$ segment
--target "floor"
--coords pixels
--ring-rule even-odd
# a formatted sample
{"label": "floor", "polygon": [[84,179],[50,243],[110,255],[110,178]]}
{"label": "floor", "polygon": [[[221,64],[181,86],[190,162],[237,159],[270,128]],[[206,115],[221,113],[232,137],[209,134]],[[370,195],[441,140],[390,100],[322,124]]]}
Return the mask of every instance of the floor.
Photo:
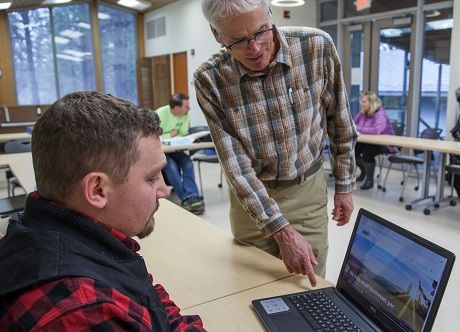
{"label": "floor", "polygon": [[[353,193],[355,209],[351,219],[353,221],[359,208],[365,208],[427,239],[444,247],[460,256],[460,203],[454,207],[443,207],[433,212],[428,216],[423,214],[423,204],[410,211],[405,210],[405,202],[399,202],[401,174],[400,170],[392,170],[390,174],[386,187],[388,191],[384,192],[376,188],[365,191],[358,189]],[[220,171],[219,164],[211,164],[201,163],[201,169],[203,176],[203,188],[206,207],[206,211],[201,217],[210,223],[230,233],[228,212],[229,208],[228,195],[228,186],[224,179],[223,188],[218,187]],[[433,331],[457,331],[460,320],[457,309],[460,304],[460,269],[457,264],[453,270]],[[329,235],[330,248],[327,268],[326,279],[332,282],[336,281],[354,224],[353,222],[341,227],[336,226],[334,222],[330,220]],[[419,192],[414,190],[415,179],[411,179],[405,193],[405,201],[408,202],[418,197]],[[334,187],[334,179],[328,178],[329,204],[327,209],[332,210]],[[0,173],[0,195],[6,195],[6,184],[5,177]],[[172,193],[169,199],[177,203],[177,197]],[[199,186],[198,170],[195,166],[196,180]],[[0,232],[4,231],[5,224],[3,221],[0,225]],[[433,178],[431,188],[435,192],[435,183]],[[446,193],[450,195],[450,187],[446,186]]]}

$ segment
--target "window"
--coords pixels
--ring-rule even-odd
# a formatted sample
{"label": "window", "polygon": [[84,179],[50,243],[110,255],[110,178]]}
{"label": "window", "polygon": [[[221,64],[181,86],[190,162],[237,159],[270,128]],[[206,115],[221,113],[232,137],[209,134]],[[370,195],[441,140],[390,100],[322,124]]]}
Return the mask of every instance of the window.
{"label": "window", "polygon": [[[27,105],[50,104],[68,93],[85,90],[97,90],[94,43],[90,3],[79,3],[79,4],[33,9],[8,13],[9,27],[14,69],[14,74],[18,105]],[[102,73],[103,91],[131,101],[138,104],[136,67],[137,47],[136,15],[104,5],[98,5],[98,11]]]}
{"label": "window", "polygon": [[135,15],[115,8],[104,5],[98,5],[98,10],[100,37],[100,42],[102,62],[102,72],[104,92],[109,93],[121,98],[127,99],[138,105],[136,65],[137,53],[137,42],[136,19]]}
{"label": "window", "polygon": [[28,10],[8,13],[15,82],[16,86],[18,105],[44,104],[48,104],[57,100],[56,77],[55,66],[53,52],[53,45],[50,20],[50,13],[48,8],[42,8],[34,10]]}
{"label": "window", "polygon": [[61,6],[52,8],[54,38],[56,53],[56,62],[58,77],[58,93],[60,98],[71,92],[80,91],[96,90],[96,79],[94,61],[94,53],[90,14],[90,8],[88,3],[65,6]]}

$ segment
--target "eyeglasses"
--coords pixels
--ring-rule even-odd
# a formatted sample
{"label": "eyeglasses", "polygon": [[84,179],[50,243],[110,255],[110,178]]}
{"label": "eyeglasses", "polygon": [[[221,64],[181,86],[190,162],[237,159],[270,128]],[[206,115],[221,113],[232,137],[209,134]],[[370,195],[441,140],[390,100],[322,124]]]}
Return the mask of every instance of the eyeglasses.
{"label": "eyeglasses", "polygon": [[[253,40],[259,44],[261,44],[268,41],[273,35],[273,32],[277,26],[273,25],[272,28],[258,32],[251,38],[249,39],[242,39],[232,44],[227,46],[221,41],[221,42],[226,49],[231,50],[236,52],[243,51],[247,48],[251,41]],[[218,35],[217,32],[216,30],[216,34]]]}

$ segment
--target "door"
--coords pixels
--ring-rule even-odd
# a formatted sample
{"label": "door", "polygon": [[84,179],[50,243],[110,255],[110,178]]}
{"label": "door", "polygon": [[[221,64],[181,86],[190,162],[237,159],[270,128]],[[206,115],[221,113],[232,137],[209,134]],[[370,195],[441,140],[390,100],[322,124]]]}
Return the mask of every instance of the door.
{"label": "door", "polygon": [[187,52],[177,53],[173,54],[173,71],[174,93],[178,93],[180,92],[189,95],[188,90],[188,75],[187,56]]}
{"label": "door", "polygon": [[136,66],[137,64],[137,78],[138,94],[139,106],[143,107],[152,108],[154,107],[153,102],[152,71],[152,59],[142,58],[144,59],[137,59]]}
{"label": "door", "polygon": [[410,76],[410,52],[412,43],[411,34],[411,17],[401,20],[385,19],[365,22],[348,26],[347,37],[344,44],[345,58],[344,64],[349,64],[348,68],[344,67],[344,77],[349,93],[350,105],[353,116],[360,111],[360,97],[363,92],[370,90],[375,91],[382,101],[390,119],[407,124],[407,120],[409,104]]}
{"label": "door", "polygon": [[170,61],[170,55],[165,55],[163,56],[158,56],[153,58],[153,86],[154,94],[153,98],[154,110],[162,106],[169,104],[169,99],[171,95],[171,84]]}

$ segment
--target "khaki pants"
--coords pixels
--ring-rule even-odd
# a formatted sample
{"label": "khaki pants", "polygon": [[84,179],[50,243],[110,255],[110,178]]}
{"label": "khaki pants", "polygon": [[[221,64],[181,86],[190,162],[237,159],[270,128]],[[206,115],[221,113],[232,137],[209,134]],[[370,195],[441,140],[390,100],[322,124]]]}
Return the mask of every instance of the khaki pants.
{"label": "khaki pants", "polygon": [[[313,268],[316,274],[324,278],[326,269],[326,262],[328,251],[328,226],[327,203],[327,184],[324,169],[321,167],[317,172],[309,177],[299,185],[295,185],[285,188],[267,189],[269,196],[275,200],[283,214],[294,228],[297,231],[309,242],[312,247],[315,257],[319,264]],[[257,228],[256,223],[245,210],[231,190],[229,190],[230,204],[230,215],[231,229],[235,239],[242,244],[255,246],[275,256],[280,257],[280,252],[277,242],[272,238],[264,238],[260,230]]]}

